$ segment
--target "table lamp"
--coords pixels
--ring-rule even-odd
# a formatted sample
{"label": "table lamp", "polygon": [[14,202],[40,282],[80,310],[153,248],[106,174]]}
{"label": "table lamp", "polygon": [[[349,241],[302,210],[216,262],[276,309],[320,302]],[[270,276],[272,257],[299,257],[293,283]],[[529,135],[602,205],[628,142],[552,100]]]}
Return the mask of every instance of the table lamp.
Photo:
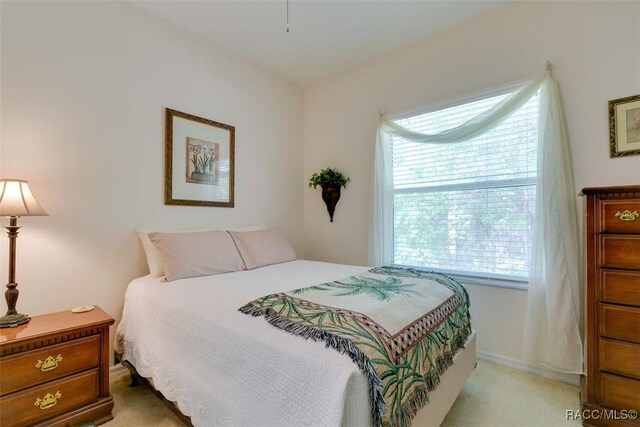
{"label": "table lamp", "polygon": [[18,299],[18,285],[15,280],[15,275],[16,241],[18,233],[17,218],[21,216],[46,216],[48,215],[40,206],[34,197],[28,185],[27,181],[15,179],[0,179],[0,216],[5,216],[9,217],[9,226],[4,227],[8,230],[9,244],[9,265],[7,290],[5,294],[8,310],[6,314],[0,318],[0,328],[14,327],[28,322],[31,319],[26,315],[18,313],[15,307]]}

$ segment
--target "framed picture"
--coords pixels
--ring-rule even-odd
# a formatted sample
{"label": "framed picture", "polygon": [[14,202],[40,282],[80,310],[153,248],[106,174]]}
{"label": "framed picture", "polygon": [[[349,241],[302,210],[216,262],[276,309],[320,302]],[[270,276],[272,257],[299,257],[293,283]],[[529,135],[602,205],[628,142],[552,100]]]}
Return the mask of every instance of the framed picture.
{"label": "framed picture", "polygon": [[234,207],[234,149],[235,127],[186,113],[167,108],[166,113],[165,148],[165,205],[175,205]]}
{"label": "framed picture", "polygon": [[610,141],[610,157],[615,157],[631,155],[640,155],[640,95],[637,95],[609,101]]}

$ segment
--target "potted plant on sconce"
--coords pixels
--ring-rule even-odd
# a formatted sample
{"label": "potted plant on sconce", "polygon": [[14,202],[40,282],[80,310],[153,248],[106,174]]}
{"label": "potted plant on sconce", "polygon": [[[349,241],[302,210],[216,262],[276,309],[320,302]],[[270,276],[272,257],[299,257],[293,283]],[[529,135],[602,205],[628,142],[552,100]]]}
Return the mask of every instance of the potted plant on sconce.
{"label": "potted plant on sconce", "polygon": [[322,197],[327,207],[327,210],[330,216],[330,222],[333,222],[333,217],[336,205],[341,195],[341,187],[345,188],[350,179],[338,170],[331,168],[326,168],[313,174],[309,180],[308,187],[316,189],[319,185],[322,189]]}

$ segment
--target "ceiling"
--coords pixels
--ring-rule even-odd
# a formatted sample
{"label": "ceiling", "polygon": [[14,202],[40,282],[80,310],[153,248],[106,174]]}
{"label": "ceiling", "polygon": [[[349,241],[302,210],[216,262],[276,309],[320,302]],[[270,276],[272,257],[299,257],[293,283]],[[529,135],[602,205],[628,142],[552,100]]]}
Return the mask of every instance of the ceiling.
{"label": "ceiling", "polygon": [[412,44],[454,26],[460,25],[504,4],[504,1],[435,1],[427,0],[417,1],[395,0],[378,1],[366,0],[290,0],[289,7],[290,33],[285,32],[287,4],[285,0],[241,0],[229,1],[203,0],[141,1],[133,0],[135,5],[176,25],[234,54],[301,86],[307,86],[363,64],[392,51]]}

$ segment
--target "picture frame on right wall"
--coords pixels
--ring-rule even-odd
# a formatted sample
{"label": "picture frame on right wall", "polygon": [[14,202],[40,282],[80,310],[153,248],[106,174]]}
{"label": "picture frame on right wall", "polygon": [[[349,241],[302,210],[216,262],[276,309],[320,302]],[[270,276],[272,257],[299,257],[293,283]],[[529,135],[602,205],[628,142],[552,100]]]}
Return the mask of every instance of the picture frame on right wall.
{"label": "picture frame on right wall", "polygon": [[609,101],[610,148],[610,158],[632,155],[640,155],[640,95],[636,95]]}

